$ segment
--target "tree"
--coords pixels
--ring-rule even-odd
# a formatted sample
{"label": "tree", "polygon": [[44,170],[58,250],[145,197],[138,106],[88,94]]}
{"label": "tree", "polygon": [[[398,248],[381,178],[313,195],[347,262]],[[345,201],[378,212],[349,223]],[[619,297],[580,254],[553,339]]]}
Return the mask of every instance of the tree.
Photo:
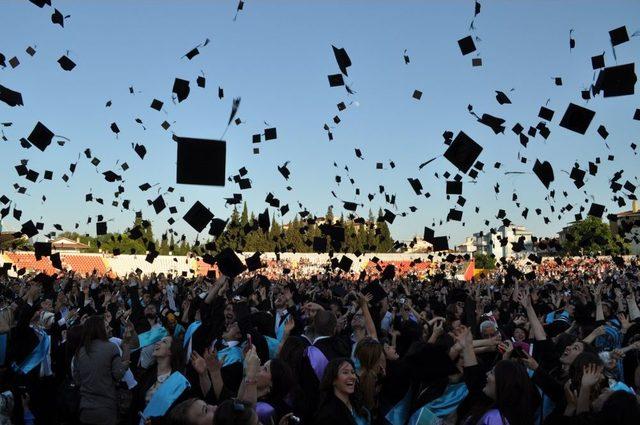
{"label": "tree", "polygon": [[326,213],[325,218],[328,223],[333,223],[334,217],[333,211],[333,207],[331,206],[329,206]]}
{"label": "tree", "polygon": [[496,265],[496,261],[495,256],[490,255],[481,253],[477,253],[479,254],[474,254],[475,263],[475,267],[479,269],[490,269],[488,270],[494,269]]}
{"label": "tree", "polygon": [[616,235],[612,234],[610,227],[604,223],[597,217],[590,216],[585,219],[572,225],[566,232],[563,245],[563,249],[567,255],[617,255],[629,253],[630,248],[620,235]]}

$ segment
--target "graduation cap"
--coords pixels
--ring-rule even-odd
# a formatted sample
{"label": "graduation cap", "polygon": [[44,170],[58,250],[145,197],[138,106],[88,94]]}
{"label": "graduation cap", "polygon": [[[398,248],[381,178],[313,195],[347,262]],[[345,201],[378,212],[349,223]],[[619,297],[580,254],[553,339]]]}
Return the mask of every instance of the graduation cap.
{"label": "graduation cap", "polygon": [[458,195],[462,194],[462,182],[460,181],[447,181],[446,184],[446,194],[449,195]]}
{"label": "graduation cap", "polygon": [[472,36],[468,36],[459,40],[458,39],[458,44],[461,51],[463,55],[466,55],[475,51],[476,49]]}
{"label": "graduation cap", "polygon": [[199,88],[205,88],[206,84],[206,80],[205,77],[201,76],[198,76],[196,82]]}
{"label": "graduation cap", "polygon": [[407,49],[405,49],[403,55],[404,62],[405,64],[409,64],[410,62],[410,58],[407,53]]}
{"label": "graduation cap", "polygon": [[554,111],[542,106],[539,112],[538,117],[543,119],[547,121],[552,121],[553,115],[554,115]]}
{"label": "graduation cap", "polygon": [[[183,218],[187,223],[199,233],[210,223],[213,218],[213,214],[201,203],[198,201],[196,201]],[[222,227],[224,230],[224,225]]]}
{"label": "graduation cap", "polygon": [[30,220],[27,222],[22,224],[21,230],[20,232],[30,238],[38,234],[39,233],[37,228],[35,224],[34,224],[32,220]]}
{"label": "graduation cap", "polygon": [[213,218],[211,221],[210,229],[209,231],[209,235],[216,237],[216,238],[220,236],[223,232],[226,226],[227,223],[228,222],[219,218]]}
{"label": "graduation cap", "polygon": [[52,244],[49,242],[35,242],[34,245],[35,257],[38,262],[42,257],[48,257],[51,255],[52,251]]}
{"label": "graduation cap", "polygon": [[327,248],[327,241],[326,237],[314,237],[313,240],[313,251],[319,253],[321,253],[326,252]]}
{"label": "graduation cap", "polygon": [[275,128],[268,128],[264,130],[265,140],[272,140],[277,138],[277,129]]}
{"label": "graduation cap", "polygon": [[147,151],[144,145],[141,145],[136,143],[134,147],[135,152],[136,152],[141,159],[144,159],[145,155],[146,155]]}
{"label": "graduation cap", "polygon": [[341,71],[344,75],[348,76],[347,68],[351,66],[352,63],[345,49],[340,47],[339,49],[332,45],[333,52],[339,67]]}
{"label": "graduation cap", "polygon": [[504,119],[497,117],[485,113],[477,120],[481,123],[489,127],[493,130],[495,134],[504,133],[505,129],[503,125],[505,121]]}
{"label": "graduation cap", "polygon": [[197,47],[195,47],[184,55],[183,57],[187,57],[188,60],[191,60],[200,53]]}
{"label": "graduation cap", "polygon": [[533,168],[534,172],[538,177],[543,184],[548,190],[550,183],[554,181],[554,176],[553,169],[551,165],[548,161],[540,162],[537,158]]}
{"label": "graduation cap", "polygon": [[40,150],[44,152],[47,147],[51,144],[54,133],[49,130],[45,125],[40,122],[38,122],[28,137],[29,142],[35,146]]}
{"label": "graduation cap", "polygon": [[435,237],[429,242],[432,244],[434,253],[435,252],[440,251],[444,251],[449,249],[448,244],[448,240],[447,236],[437,236],[439,237]]}
{"label": "graduation cap", "polygon": [[626,26],[622,26],[613,30],[609,31],[610,38],[612,46],[616,46],[625,42],[629,41],[629,37],[627,31]]}
{"label": "graduation cap", "polygon": [[598,133],[605,141],[609,134],[605,127],[606,126],[600,125],[597,130]]}
{"label": "graduation cap", "polygon": [[387,293],[381,285],[378,280],[374,280],[367,285],[362,292],[364,295],[372,294],[372,304],[376,304],[387,297]]}
{"label": "graduation cap", "polygon": [[189,81],[177,78],[175,78],[172,93],[176,94],[179,103],[187,98],[190,92]]}
{"label": "graduation cap", "polygon": [[328,76],[330,87],[344,86],[344,80],[342,74],[333,74]]}
{"label": "graduation cap", "polygon": [[565,128],[583,135],[585,134],[592,120],[595,115],[595,111],[570,103],[559,125]]}
{"label": "graduation cap", "polygon": [[415,99],[420,100],[422,96],[422,91],[416,90],[414,90],[412,98],[413,97]]}
{"label": "graduation cap", "polygon": [[245,265],[231,248],[225,248],[213,258],[218,267],[221,273],[231,278],[235,277],[247,269]]}
{"label": "graduation cap", "polygon": [[0,84],[0,101],[1,101],[12,107],[19,106],[23,106],[23,101],[21,93],[12,90]]}
{"label": "graduation cap", "polygon": [[73,70],[76,66],[76,64],[69,58],[65,55],[63,55],[63,56],[59,58],[58,62],[61,68],[65,71],[69,71]]}
{"label": "graduation cap", "polygon": [[345,272],[349,272],[354,261],[345,255],[343,255],[339,262],[338,267]]}
{"label": "graduation cap", "polygon": [[591,61],[593,70],[599,69],[605,67],[605,63],[604,54],[600,54],[602,55],[598,55],[591,57]]}
{"label": "graduation cap", "polygon": [[261,253],[259,252],[255,252],[252,256],[248,257],[245,261],[247,267],[249,271],[254,271],[265,267],[263,263],[262,263],[260,259]]}
{"label": "graduation cap", "polygon": [[472,65],[473,67],[477,67],[482,66],[482,58],[476,57],[477,58],[472,58]]}
{"label": "graduation cap", "polygon": [[226,146],[226,141],[200,139],[180,137],[174,135],[173,140],[177,142],[177,155],[176,182],[184,184],[193,184],[202,185],[221,186],[225,186]]}
{"label": "graduation cap", "polygon": [[289,168],[288,170],[287,166],[289,162],[290,161],[286,161],[282,166],[277,166],[278,171],[282,174],[285,179],[288,180],[290,173]]}
{"label": "graduation cap", "polygon": [[637,80],[637,77],[635,73],[635,63],[631,63],[605,68],[600,71],[596,82],[593,87],[593,92],[595,96],[602,91],[605,98],[610,97],[630,95],[634,94],[634,87]]}
{"label": "graduation cap", "polygon": [[512,103],[505,93],[501,91],[496,91],[496,99],[500,105],[506,104],[510,104]]}
{"label": "graduation cap", "polygon": [[60,25],[62,27],[64,27],[64,21],[65,17],[58,9],[54,9],[54,13],[51,15],[51,19],[52,23]]}
{"label": "graduation cap", "polygon": [[9,60],[9,63],[11,67],[15,69],[18,65],[19,67],[20,62],[17,57],[14,56],[14,57]]}
{"label": "graduation cap", "polygon": [[98,236],[107,234],[107,222],[101,221],[97,222],[96,223],[96,233]]}
{"label": "graduation cap", "polygon": [[166,208],[166,204],[161,194],[152,202],[156,215],[160,213]]}
{"label": "graduation cap", "polygon": [[461,130],[446,151],[445,150],[444,157],[446,158],[463,173],[466,173],[471,167],[479,156],[483,149],[483,148]]}
{"label": "graduation cap", "polygon": [[153,100],[150,106],[153,109],[159,111],[161,110],[163,106],[163,102],[157,99],[153,99]]}
{"label": "graduation cap", "polygon": [[588,214],[589,216],[593,216],[601,219],[605,209],[604,205],[601,205],[596,203],[592,203],[589,210]]}

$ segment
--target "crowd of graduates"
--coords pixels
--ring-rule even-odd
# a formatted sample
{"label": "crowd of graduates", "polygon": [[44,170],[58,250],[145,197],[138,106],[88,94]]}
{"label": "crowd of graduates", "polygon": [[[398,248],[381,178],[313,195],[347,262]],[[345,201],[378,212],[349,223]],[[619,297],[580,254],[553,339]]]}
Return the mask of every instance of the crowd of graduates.
{"label": "crowd of graduates", "polygon": [[640,417],[640,308],[640,268],[635,260],[585,259],[538,269],[538,273],[522,273],[513,263],[467,283],[438,275],[423,280],[384,272],[382,279],[344,279],[328,272],[297,279],[285,274],[271,279],[252,271],[235,276],[195,277],[132,274],[123,278],[75,275],[71,270],[52,276],[28,274],[18,277],[0,277],[0,424],[229,424],[425,425],[430,424],[637,424]]}

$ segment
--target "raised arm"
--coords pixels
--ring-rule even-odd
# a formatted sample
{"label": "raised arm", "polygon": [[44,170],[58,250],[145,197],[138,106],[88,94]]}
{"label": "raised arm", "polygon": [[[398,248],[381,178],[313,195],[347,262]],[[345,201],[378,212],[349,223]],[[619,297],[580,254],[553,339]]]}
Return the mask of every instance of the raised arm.
{"label": "raised arm", "polygon": [[531,303],[531,298],[528,289],[521,289],[518,291],[517,298],[518,302],[524,307],[530,324],[531,330],[536,340],[542,341],[547,339],[546,333],[535,312]]}

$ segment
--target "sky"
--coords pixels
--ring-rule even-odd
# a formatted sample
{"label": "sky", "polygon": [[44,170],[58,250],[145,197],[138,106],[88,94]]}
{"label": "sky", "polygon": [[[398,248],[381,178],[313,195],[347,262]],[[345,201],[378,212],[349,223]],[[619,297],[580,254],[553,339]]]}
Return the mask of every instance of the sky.
{"label": "sky", "polygon": [[[470,33],[475,8],[473,0],[421,1],[265,1],[247,0],[234,22],[236,0],[52,1],[66,18],[64,28],[51,22],[52,7],[39,8],[28,1],[8,0],[1,3],[0,53],[20,60],[19,67],[0,69],[0,84],[23,94],[24,106],[10,107],[0,101],[0,122],[11,122],[13,126],[1,128],[8,140],[0,143],[0,189],[23,214],[19,222],[10,215],[2,221],[4,229],[18,230],[27,219],[45,222],[44,234],[56,225],[94,235],[97,214],[109,221],[109,231],[121,231],[130,226],[138,209],[153,222],[155,235],[171,229],[193,241],[197,235],[181,218],[196,200],[203,202],[217,217],[227,218],[232,212],[222,199],[241,192],[251,211],[262,212],[268,205],[263,201],[270,191],[292,210],[278,220],[289,221],[300,208],[298,203],[315,214],[323,214],[333,204],[335,214],[346,213],[339,199],[361,203],[356,213],[367,217],[369,209],[387,208],[399,215],[390,227],[395,238],[403,240],[422,235],[425,226],[435,227],[437,235],[449,235],[453,244],[476,232],[501,225],[497,213],[502,208],[513,223],[527,226],[537,236],[551,236],[573,220],[575,212],[596,202],[607,207],[605,214],[630,209],[616,205],[608,181],[616,171],[624,170],[621,182],[637,183],[638,157],[629,144],[640,142],[640,122],[632,119],[640,103],[639,95],[582,100],[580,94],[595,79],[590,57],[604,52],[607,66],[628,63],[640,57],[640,36],[616,47],[617,62],[614,58],[608,32],[625,24],[630,35],[640,28],[640,1],[484,1]],[[231,181],[224,188],[175,184],[176,145],[171,135],[217,139],[224,133],[234,96],[242,98],[238,114],[243,123],[226,131],[228,177],[245,166],[253,188],[242,191]],[[475,181],[463,174],[463,222],[446,221],[449,209],[455,207],[459,196],[446,197],[444,172],[455,176],[458,170],[442,155],[446,149],[442,133],[463,131],[484,148],[478,159],[486,165]],[[597,114],[584,137],[557,125],[570,102],[595,110]],[[524,148],[510,128],[516,123],[536,127],[541,105],[555,111],[547,141],[538,135]],[[62,147],[54,143],[44,152],[19,146],[38,121],[70,140]],[[344,47],[353,62],[345,79],[356,94],[349,95],[343,87],[329,87],[327,75],[340,72],[330,46]],[[531,170],[536,159],[550,162],[555,172],[555,200]],[[585,187],[577,189],[567,175],[576,161],[584,171],[597,156],[602,160],[596,176],[587,175]],[[54,171],[53,181],[28,182],[13,169],[25,158],[30,169]],[[467,112],[469,104],[477,114],[488,113],[506,119],[504,134],[495,134]],[[172,103],[171,92],[175,77],[192,81],[190,96],[181,103]],[[107,183],[100,173],[112,169],[124,177],[120,207],[111,206],[118,183]],[[147,202],[160,195],[179,212],[156,215]],[[477,51],[463,57],[456,41],[471,34],[478,37]],[[279,138],[253,146],[252,135],[276,126]],[[56,60],[66,53],[78,65],[70,73],[62,70]],[[416,195],[406,179],[417,177],[430,197]],[[208,38],[210,42],[190,61],[183,55]],[[505,91],[513,104],[498,105],[494,90]],[[143,144],[149,153],[142,161],[132,149],[132,144]],[[95,168],[83,154],[87,147],[102,162]],[[396,206],[387,205],[378,185],[396,197]],[[60,178],[75,161],[78,167],[67,184]],[[291,175],[286,181],[276,168],[287,160]],[[87,192],[104,199],[105,205],[84,202]],[[165,103],[161,112],[148,107],[155,97]],[[596,131],[601,124],[610,132],[605,142]],[[195,86],[199,74],[207,77],[206,89]],[[137,187],[146,181],[155,186],[144,193]],[[329,141],[323,124],[332,125],[333,141]],[[473,57],[482,57],[483,67],[471,67]],[[26,194],[17,194],[13,183],[29,188]],[[121,129],[117,138],[109,128],[113,121]],[[131,199],[131,210],[121,208],[122,199]],[[32,58],[24,52],[29,45],[38,51]],[[439,157],[421,170],[417,165],[434,157]],[[570,28],[577,47],[569,50]],[[411,98],[415,89],[424,92],[420,100]],[[167,132],[159,126],[165,120],[173,124]],[[575,208],[568,213],[559,211],[569,203]],[[336,106],[341,101],[349,106],[340,113]],[[131,167],[124,173],[118,166],[124,161]],[[364,159],[356,159],[355,148],[361,149]],[[555,86],[554,77],[562,77],[563,86]],[[218,99],[218,86],[224,89],[224,99]],[[402,60],[405,48],[411,63]],[[528,207],[528,219],[520,215]]]}

